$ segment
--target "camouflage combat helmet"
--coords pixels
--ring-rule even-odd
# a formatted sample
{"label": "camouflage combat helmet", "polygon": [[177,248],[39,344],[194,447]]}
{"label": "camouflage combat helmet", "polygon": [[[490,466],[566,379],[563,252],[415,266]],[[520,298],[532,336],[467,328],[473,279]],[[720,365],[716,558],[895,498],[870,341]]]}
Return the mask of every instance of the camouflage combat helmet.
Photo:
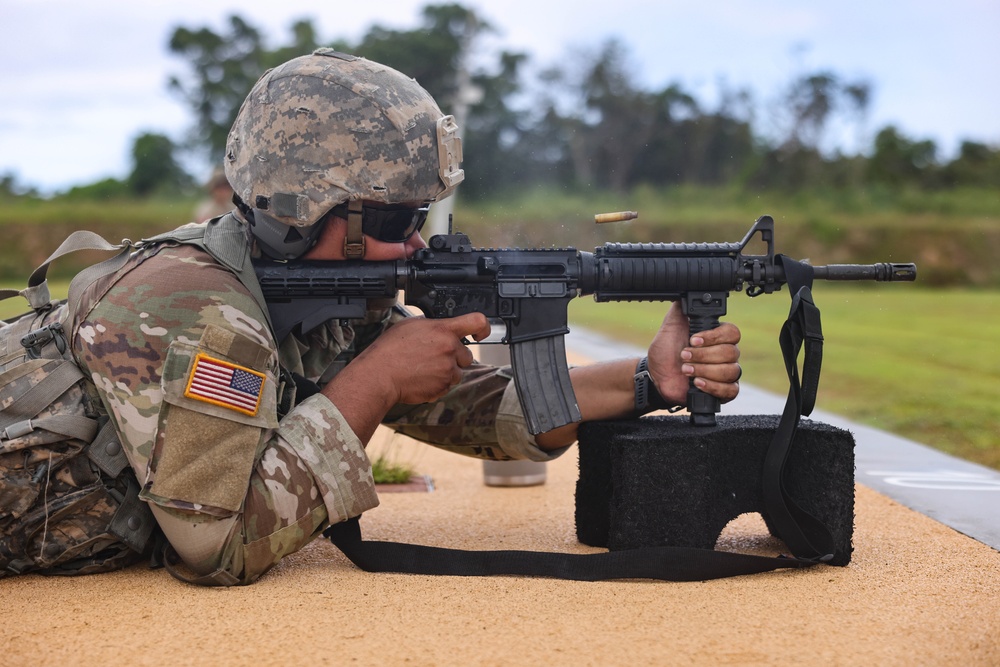
{"label": "camouflage combat helmet", "polygon": [[310,55],[293,59],[263,74],[243,104],[228,137],[224,172],[238,196],[252,212],[252,231],[265,253],[278,258],[296,258],[313,245],[323,225],[317,224],[326,213],[343,202],[373,201],[388,204],[411,203],[422,205],[448,197],[465,176],[460,168],[461,146],[453,116],[445,116],[430,95],[415,80],[379,63],[321,48]]}

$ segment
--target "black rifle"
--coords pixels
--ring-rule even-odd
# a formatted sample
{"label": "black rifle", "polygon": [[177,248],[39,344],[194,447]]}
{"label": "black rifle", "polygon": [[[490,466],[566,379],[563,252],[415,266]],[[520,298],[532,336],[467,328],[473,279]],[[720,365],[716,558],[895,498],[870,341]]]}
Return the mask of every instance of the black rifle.
{"label": "black rifle", "polygon": [[[255,261],[255,269],[279,342],[297,326],[305,333],[327,320],[360,318],[376,303],[392,304],[401,288],[407,305],[417,306],[428,318],[443,318],[478,312],[507,326],[503,342],[509,344],[515,382],[530,432],[535,435],[582,419],[569,378],[564,345],[569,300],[592,293],[597,301],[681,301],[692,334],[716,327],[726,313],[728,293],[744,289],[750,297],[772,293],[787,283],[782,255],[774,255],[774,221],[762,215],[739,243],[608,243],[591,253],[572,249],[475,249],[464,233],[436,235],[408,261]],[[915,264],[881,263],[869,265],[835,265],[810,267],[816,279],[835,280],[915,281]],[[691,385],[686,404],[695,425],[715,425],[721,402]],[[743,254],[757,233],[768,249],[764,255]]]}

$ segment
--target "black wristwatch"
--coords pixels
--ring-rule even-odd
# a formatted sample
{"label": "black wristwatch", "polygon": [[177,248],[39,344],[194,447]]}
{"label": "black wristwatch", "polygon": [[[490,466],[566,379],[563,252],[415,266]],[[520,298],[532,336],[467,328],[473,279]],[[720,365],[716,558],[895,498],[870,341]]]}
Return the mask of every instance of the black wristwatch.
{"label": "black wristwatch", "polygon": [[634,376],[635,396],[635,410],[639,416],[655,410],[667,410],[674,412],[680,410],[681,406],[666,401],[659,392],[648,371],[648,358],[643,356],[637,364]]}

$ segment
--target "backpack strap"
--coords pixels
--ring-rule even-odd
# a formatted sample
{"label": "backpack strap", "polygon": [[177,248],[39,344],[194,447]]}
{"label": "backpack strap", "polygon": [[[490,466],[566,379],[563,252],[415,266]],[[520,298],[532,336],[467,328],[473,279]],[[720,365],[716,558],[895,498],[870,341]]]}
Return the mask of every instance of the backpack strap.
{"label": "backpack strap", "polygon": [[12,439],[32,431],[37,426],[44,426],[49,430],[80,438],[86,442],[90,441],[96,433],[96,423],[91,427],[83,426],[84,422],[93,422],[90,418],[82,417],[77,420],[66,416],[49,418],[44,424],[42,420],[32,421],[43,409],[52,404],[75,383],[83,379],[83,374],[75,363],[62,359],[32,359],[18,367],[15,372],[19,377],[46,365],[50,366],[42,380],[25,393],[4,407],[0,415],[0,429],[5,439]]}
{"label": "backpack strap", "polygon": [[[47,307],[51,301],[47,280],[47,272],[50,264],[58,258],[79,250],[96,250],[105,251],[120,250],[119,255],[105,262],[118,262],[115,270],[125,263],[128,251],[132,246],[131,241],[125,240],[120,245],[113,245],[94,232],[79,230],[74,232],[40,265],[30,275],[27,286],[24,290],[0,289],[0,301],[21,294],[27,299],[32,309],[38,311]],[[73,281],[75,283],[80,276],[96,268],[92,266],[78,274]],[[73,292],[72,282],[69,291]],[[105,265],[104,262],[95,266]],[[106,275],[103,271],[100,275]]]}

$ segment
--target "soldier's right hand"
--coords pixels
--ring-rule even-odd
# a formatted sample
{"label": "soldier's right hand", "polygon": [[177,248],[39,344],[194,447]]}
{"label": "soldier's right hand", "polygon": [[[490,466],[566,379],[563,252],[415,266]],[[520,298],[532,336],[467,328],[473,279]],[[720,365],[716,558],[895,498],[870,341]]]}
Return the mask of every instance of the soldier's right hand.
{"label": "soldier's right hand", "polygon": [[396,403],[417,404],[437,400],[462,379],[462,369],[472,364],[474,359],[471,351],[463,341],[472,338],[478,341],[488,337],[492,331],[486,316],[479,313],[470,313],[459,317],[434,320],[421,317],[408,318],[394,325],[383,334],[351,364],[371,365],[371,372],[380,375],[380,380],[389,380],[396,393]]}

